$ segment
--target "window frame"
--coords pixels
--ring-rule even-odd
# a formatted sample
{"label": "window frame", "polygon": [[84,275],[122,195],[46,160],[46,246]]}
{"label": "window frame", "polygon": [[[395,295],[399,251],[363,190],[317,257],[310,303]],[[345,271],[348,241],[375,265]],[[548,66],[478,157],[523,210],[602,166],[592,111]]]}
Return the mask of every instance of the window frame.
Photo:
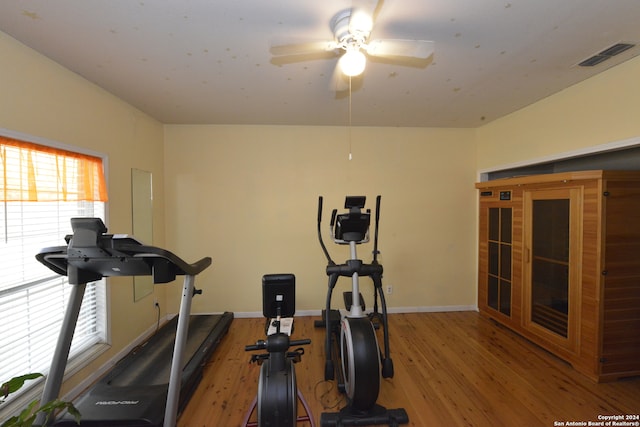
{"label": "window frame", "polygon": [[[64,375],[64,380],[83,369],[111,347],[112,342],[111,325],[110,288],[108,279],[103,278],[102,290],[97,290],[103,294],[104,302],[103,312],[101,314],[104,318],[104,339],[89,346],[81,352],[69,358]],[[0,127],[0,136],[57,149],[68,151],[100,158],[102,162],[104,178],[108,191],[109,175],[109,160],[106,154],[89,149],[15,131]],[[0,407],[0,420],[12,415],[23,409],[29,402],[40,398],[44,384],[44,378],[40,378],[25,385],[22,389],[8,397]],[[103,220],[105,224],[109,224],[109,201],[99,202],[104,204],[104,216]],[[9,378],[0,380],[6,382]],[[61,240],[60,245],[65,243]]]}

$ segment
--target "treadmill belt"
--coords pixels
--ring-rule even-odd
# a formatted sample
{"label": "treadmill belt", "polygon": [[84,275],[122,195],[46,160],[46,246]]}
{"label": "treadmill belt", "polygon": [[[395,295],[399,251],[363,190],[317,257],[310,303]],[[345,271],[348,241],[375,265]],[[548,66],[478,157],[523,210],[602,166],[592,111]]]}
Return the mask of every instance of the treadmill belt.
{"label": "treadmill belt", "polygon": [[[90,427],[123,426],[133,427],[162,426],[164,415],[177,323],[177,315],[164,325],[149,339],[118,362],[110,372],[73,403],[81,414],[80,426]],[[185,352],[178,412],[182,411],[201,379],[203,367],[211,357],[218,344],[227,331],[233,319],[233,313],[226,312],[220,315],[191,315]],[[77,426],[74,419],[67,414],[56,421],[55,426]]]}
{"label": "treadmill belt", "polygon": [[[171,361],[174,348],[177,320],[176,316],[147,341],[139,350],[132,352],[125,365],[120,367],[121,361],[108,376],[106,383],[115,387],[123,387],[142,384],[147,385],[153,385],[168,384],[170,376]],[[215,326],[220,320],[221,315],[192,315],[189,322],[188,335],[184,358],[184,369]]]}

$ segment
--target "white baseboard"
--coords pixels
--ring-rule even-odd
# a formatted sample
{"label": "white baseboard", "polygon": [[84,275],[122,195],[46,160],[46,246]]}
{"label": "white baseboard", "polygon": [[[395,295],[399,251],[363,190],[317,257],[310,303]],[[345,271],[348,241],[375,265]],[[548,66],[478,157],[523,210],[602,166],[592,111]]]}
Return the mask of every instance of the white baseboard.
{"label": "white baseboard", "polygon": [[[410,313],[433,312],[445,312],[468,311],[478,311],[477,305],[455,305],[451,306],[429,306],[407,307],[388,307],[387,312],[390,313]],[[262,312],[256,312],[234,312],[234,318],[259,318],[263,317]],[[302,310],[296,312],[294,317],[317,316],[321,316],[321,310]]]}
{"label": "white baseboard", "polygon": [[[263,313],[260,311],[255,311],[251,312],[234,312],[234,318],[263,318]],[[321,316],[321,310],[303,310],[301,311],[296,311],[294,317]]]}

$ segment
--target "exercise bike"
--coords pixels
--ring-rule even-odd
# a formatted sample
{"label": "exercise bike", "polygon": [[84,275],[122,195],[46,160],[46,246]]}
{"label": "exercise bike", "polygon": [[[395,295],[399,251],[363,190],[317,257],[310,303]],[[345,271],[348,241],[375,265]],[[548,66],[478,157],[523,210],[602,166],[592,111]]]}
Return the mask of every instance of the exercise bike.
{"label": "exercise bike", "polygon": [[[393,364],[390,354],[386,303],[382,286],[383,267],[377,260],[378,228],[381,196],[376,197],[375,230],[373,257],[371,264],[366,264],[357,258],[357,245],[369,242],[369,231],[371,219],[370,209],[364,210],[366,196],[346,196],[344,208],[349,212],[338,214],[336,208],[332,212],[330,227],[331,237],[335,243],[350,246],[350,259],[343,264],[336,264],[332,259],[323,241],[321,229],[323,199],[320,195],[318,206],[318,236],[321,247],[327,259],[328,290],[323,320],[315,324],[326,328],[325,349],[325,380],[334,380],[337,365],[341,368],[338,372],[338,388],[347,395],[348,404],[337,413],[322,413],[320,421],[322,427],[357,425],[396,425],[408,423],[408,415],[404,409],[388,409],[376,403],[380,387],[380,377],[392,378],[394,374]],[[343,318],[338,310],[331,308],[332,294],[339,277],[351,277],[352,291],[343,293],[347,315]],[[365,314],[365,304],[359,289],[359,277],[371,277],[374,284],[374,311],[369,315]],[[384,352],[379,347],[376,331],[378,327],[383,327]],[[378,312],[378,295],[382,306],[382,311]]]}
{"label": "exercise bike", "polygon": [[[268,319],[265,326],[266,340],[260,340],[254,345],[245,346],[245,351],[267,350],[267,353],[252,355],[250,362],[261,364],[257,393],[243,422],[242,426],[275,427],[292,427],[301,421],[307,421],[314,427],[315,423],[309,406],[297,387],[294,364],[299,362],[305,351],[301,348],[289,352],[289,347],[311,344],[310,339],[292,340],[289,337],[293,329],[293,318],[295,311],[295,276],[291,274],[270,274],[263,276],[262,282],[263,298],[263,315]],[[308,415],[297,417],[298,398]],[[257,406],[257,422],[248,422]]]}

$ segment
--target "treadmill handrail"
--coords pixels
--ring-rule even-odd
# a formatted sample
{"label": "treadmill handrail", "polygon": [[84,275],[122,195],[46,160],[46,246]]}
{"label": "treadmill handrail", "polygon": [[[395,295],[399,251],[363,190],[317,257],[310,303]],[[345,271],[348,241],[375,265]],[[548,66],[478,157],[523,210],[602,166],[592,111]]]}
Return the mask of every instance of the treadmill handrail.
{"label": "treadmill handrail", "polygon": [[[169,251],[155,247],[139,245],[125,245],[117,247],[119,252],[125,252],[129,258],[143,258],[152,262],[157,259],[163,259],[168,261],[177,268],[176,275],[197,275],[211,265],[212,261],[211,257],[205,257],[193,263],[188,263]],[[73,257],[68,255],[67,246],[59,246],[57,247],[49,247],[41,249],[36,256],[37,260],[53,271],[61,275],[67,275],[67,268],[61,268],[62,265],[67,265],[69,259],[86,261],[92,259],[103,259],[106,261],[116,259],[123,259],[118,255],[98,257]],[[115,271],[108,276],[123,276]]]}
{"label": "treadmill handrail", "polygon": [[72,234],[65,237],[68,246],[49,247],[40,250],[36,256],[37,260],[58,274],[69,276],[70,284],[79,284],[97,280],[103,277],[116,276],[131,276],[154,275],[154,283],[164,283],[175,280],[175,275],[197,275],[211,264],[211,257],[206,257],[190,264],[168,250],[143,244],[131,236],[107,234],[107,228],[101,218],[71,218]]}

